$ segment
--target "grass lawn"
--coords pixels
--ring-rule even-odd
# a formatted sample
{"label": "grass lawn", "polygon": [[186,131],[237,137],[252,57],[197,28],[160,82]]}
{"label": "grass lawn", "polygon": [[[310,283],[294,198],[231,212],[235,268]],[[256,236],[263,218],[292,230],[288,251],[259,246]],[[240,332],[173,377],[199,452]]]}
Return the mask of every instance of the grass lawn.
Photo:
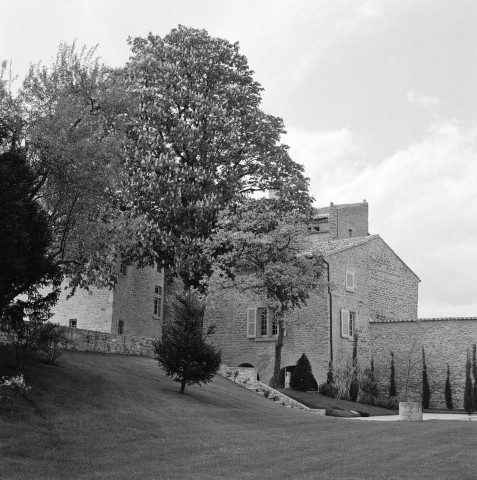
{"label": "grass lawn", "polygon": [[26,372],[27,381],[33,385],[28,400],[19,399],[16,412],[0,411],[0,479],[273,479],[475,479],[477,475],[477,422],[451,421],[431,421],[420,423],[392,422],[370,422],[321,416],[281,406],[219,377],[205,387],[187,387],[185,396],[178,393],[179,385],[164,376],[153,359],[74,352],[65,352],[56,367],[33,362]]}

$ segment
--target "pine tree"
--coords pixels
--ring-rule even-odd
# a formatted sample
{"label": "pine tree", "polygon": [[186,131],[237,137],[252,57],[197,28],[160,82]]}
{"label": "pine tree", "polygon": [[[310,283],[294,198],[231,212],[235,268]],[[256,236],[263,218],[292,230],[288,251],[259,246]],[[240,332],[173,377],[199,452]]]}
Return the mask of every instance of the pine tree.
{"label": "pine tree", "polygon": [[473,391],[471,375],[471,361],[469,352],[467,349],[466,370],[465,388],[464,393],[464,409],[469,415],[472,413],[474,404],[473,397]]}
{"label": "pine tree", "polygon": [[430,398],[431,394],[428,380],[426,360],[425,357],[425,351],[423,346],[422,351],[422,406],[424,409],[428,409],[430,404]]}
{"label": "pine tree", "polygon": [[395,371],[394,358],[394,354],[395,353],[391,352],[391,369],[390,378],[389,397],[393,397],[397,396],[397,393],[395,379]]}
{"label": "pine tree", "polygon": [[447,409],[452,410],[453,408],[452,393],[450,381],[450,373],[449,364],[447,364],[447,376],[445,388],[445,395],[446,405]]}
{"label": "pine tree", "polygon": [[291,374],[290,383],[290,387],[295,390],[303,391],[307,391],[315,388],[316,384],[316,381],[313,375],[311,365],[305,353],[304,352],[297,362],[295,367]]}
{"label": "pine tree", "polygon": [[162,338],[154,343],[156,358],[166,374],[181,384],[180,392],[184,393],[185,386],[210,382],[219,369],[221,361],[221,352],[216,346],[206,343],[206,339],[215,332],[215,326],[210,326],[204,333],[203,324],[205,305],[191,290],[181,294],[177,294],[171,306],[172,314],[172,320],[163,324]]}

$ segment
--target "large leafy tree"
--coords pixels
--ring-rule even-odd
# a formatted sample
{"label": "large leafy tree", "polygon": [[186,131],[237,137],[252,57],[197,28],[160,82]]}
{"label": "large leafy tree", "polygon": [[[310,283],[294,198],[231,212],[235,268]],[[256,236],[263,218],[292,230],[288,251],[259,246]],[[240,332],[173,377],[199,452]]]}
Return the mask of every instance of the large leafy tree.
{"label": "large leafy tree", "polygon": [[158,259],[175,275],[181,278],[186,288],[192,286],[200,288],[202,276],[210,274],[211,256],[204,254],[203,244],[215,229],[219,212],[230,203],[258,190],[275,189],[280,197],[303,209],[309,208],[308,181],[303,174],[303,167],[292,161],[280,139],[285,129],[281,119],[264,113],[260,108],[262,88],[254,79],[245,57],[240,53],[238,44],[210,36],[206,31],[179,26],[163,38],[151,34],[146,38],[131,38],[132,56],[126,68],[128,89],[139,101],[139,109],[127,116],[128,140],[126,147],[128,174],[128,187],[125,202],[130,208],[130,213],[138,222],[136,243],[129,253],[130,258],[146,262]]}
{"label": "large leafy tree", "polygon": [[8,125],[21,126],[7,138],[24,148],[35,179],[31,194],[44,206],[52,233],[51,254],[73,285],[86,285],[93,282],[108,285],[114,282],[113,266],[117,256],[117,250],[127,231],[116,197],[122,181],[122,156],[121,143],[124,130],[121,121],[126,110],[134,107],[130,95],[126,91],[120,73],[107,68],[99,62],[94,49],[77,49],[75,45],[60,44],[57,56],[52,65],[37,64],[31,67],[16,98],[20,122],[10,121]]}
{"label": "large leafy tree", "polygon": [[323,265],[321,257],[314,257],[311,253],[313,248],[309,241],[309,232],[306,222],[307,216],[297,210],[289,209],[290,205],[280,200],[262,198],[243,201],[220,212],[216,230],[209,244],[210,251],[222,252],[216,256],[211,284],[214,290],[234,288],[242,292],[249,292],[260,299],[276,318],[278,329],[278,335],[275,347],[274,375],[271,382],[274,387],[278,382],[281,363],[281,354],[284,342],[284,334],[287,323],[292,320],[286,313],[305,304],[311,292],[324,285],[322,277]]}

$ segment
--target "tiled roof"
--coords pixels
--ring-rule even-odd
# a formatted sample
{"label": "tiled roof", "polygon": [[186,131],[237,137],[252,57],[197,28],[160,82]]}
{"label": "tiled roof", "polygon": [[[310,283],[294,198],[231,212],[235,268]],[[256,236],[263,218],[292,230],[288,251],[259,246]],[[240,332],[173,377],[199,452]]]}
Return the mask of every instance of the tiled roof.
{"label": "tiled roof", "polygon": [[313,251],[318,253],[322,255],[331,255],[345,250],[351,248],[364,244],[379,237],[379,235],[367,235],[369,236],[347,238],[345,239],[329,240],[325,240],[320,236],[311,236],[310,241],[313,245]]}

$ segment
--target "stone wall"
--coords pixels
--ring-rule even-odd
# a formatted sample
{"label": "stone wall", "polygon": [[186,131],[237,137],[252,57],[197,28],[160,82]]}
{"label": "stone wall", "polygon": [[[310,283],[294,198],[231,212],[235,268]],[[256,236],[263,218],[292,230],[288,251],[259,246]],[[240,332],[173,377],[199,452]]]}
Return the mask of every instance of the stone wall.
{"label": "stone wall", "polygon": [[431,408],[445,408],[445,388],[447,364],[449,364],[451,373],[450,378],[453,396],[454,408],[463,409],[463,395],[465,383],[465,374],[466,352],[468,348],[472,352],[472,345],[477,342],[477,318],[448,318],[446,319],[423,319],[419,321],[407,322],[381,322],[371,323],[371,339],[376,371],[379,379],[381,392],[386,395],[389,388],[391,351],[395,352],[395,360],[396,380],[398,395],[404,395],[409,359],[411,360],[410,391],[412,398],[420,398],[422,386],[422,346],[425,350],[427,370],[431,393]]}
{"label": "stone wall", "polygon": [[154,358],[153,339],[149,338],[126,335],[112,334],[101,332],[72,328],[65,328],[68,340],[66,347],[67,350],[83,351],[140,356]]}

